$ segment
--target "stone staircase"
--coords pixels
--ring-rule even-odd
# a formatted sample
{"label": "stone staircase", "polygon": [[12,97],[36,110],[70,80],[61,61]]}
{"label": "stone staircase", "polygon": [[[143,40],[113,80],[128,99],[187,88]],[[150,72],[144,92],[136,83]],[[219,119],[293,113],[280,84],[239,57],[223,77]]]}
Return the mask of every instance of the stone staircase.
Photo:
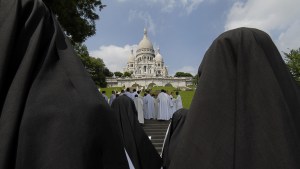
{"label": "stone staircase", "polygon": [[144,130],[149,137],[151,137],[151,140],[154,146],[160,155],[162,150],[164,140],[168,126],[170,122],[171,121],[167,121],[149,120],[145,120],[144,123],[144,127],[143,125]]}

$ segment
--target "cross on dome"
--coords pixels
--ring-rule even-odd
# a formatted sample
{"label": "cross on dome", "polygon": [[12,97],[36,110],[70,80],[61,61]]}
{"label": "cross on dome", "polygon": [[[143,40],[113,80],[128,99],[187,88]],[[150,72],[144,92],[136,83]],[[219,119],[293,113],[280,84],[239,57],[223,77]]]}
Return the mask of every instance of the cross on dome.
{"label": "cross on dome", "polygon": [[148,29],[144,28],[144,37],[147,37],[147,30]]}

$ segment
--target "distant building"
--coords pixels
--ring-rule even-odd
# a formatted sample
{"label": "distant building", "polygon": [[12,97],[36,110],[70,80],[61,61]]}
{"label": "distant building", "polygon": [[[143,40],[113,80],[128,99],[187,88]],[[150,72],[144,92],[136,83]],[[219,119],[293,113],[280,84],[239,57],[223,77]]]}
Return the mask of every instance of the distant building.
{"label": "distant building", "polygon": [[130,56],[129,55],[127,65],[123,70],[124,72],[128,72],[132,73],[132,77],[166,77],[168,76],[168,72],[167,68],[164,64],[164,62],[159,50],[155,51],[151,42],[148,38],[146,29],[144,29],[144,36],[142,40],[141,40],[139,44],[135,56],[132,49]]}
{"label": "distant building", "polygon": [[192,78],[184,78],[168,77],[168,70],[164,63],[162,55],[160,54],[160,50],[155,51],[151,42],[148,38],[146,29],[144,29],[144,35],[142,40],[141,40],[135,53],[135,56],[133,50],[131,50],[131,54],[129,55],[127,65],[123,69],[124,72],[128,72],[132,73],[132,77],[122,78],[117,78],[115,77],[111,78],[107,78],[108,87],[127,87],[138,86],[147,88],[149,85],[153,86],[157,85],[158,86],[162,86],[171,85],[175,87],[185,87],[192,84]]}

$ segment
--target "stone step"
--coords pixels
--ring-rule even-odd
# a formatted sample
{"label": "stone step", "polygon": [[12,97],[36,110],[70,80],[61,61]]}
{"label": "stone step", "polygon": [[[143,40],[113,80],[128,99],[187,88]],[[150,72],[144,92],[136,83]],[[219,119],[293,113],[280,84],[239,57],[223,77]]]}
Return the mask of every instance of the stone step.
{"label": "stone step", "polygon": [[170,121],[166,121],[150,120],[145,120],[145,125],[144,123],[143,128],[146,134],[151,137],[151,141],[158,153],[161,153],[163,145],[163,144],[165,137]]}
{"label": "stone step", "polygon": [[152,144],[156,147],[162,147],[163,145],[163,143],[154,143]]}
{"label": "stone step", "polygon": [[151,141],[153,144],[156,143],[163,143],[164,139],[151,139]]}
{"label": "stone step", "polygon": [[165,135],[165,132],[163,131],[149,131],[145,133],[149,136],[161,135]]}
{"label": "stone step", "polygon": [[149,135],[151,136],[151,140],[154,139],[160,139],[164,140],[165,136],[166,135]]}
{"label": "stone step", "polygon": [[165,134],[167,130],[147,130],[144,132],[148,135],[149,134],[154,134],[158,133]]}
{"label": "stone step", "polygon": [[167,130],[168,126],[146,126],[148,127],[143,127],[144,130],[151,129],[162,129]]}

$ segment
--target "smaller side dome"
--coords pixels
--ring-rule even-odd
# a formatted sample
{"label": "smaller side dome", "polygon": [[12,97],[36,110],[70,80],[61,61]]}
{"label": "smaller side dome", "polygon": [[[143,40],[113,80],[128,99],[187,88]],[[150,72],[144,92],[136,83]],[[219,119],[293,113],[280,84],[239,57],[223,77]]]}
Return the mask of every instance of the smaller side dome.
{"label": "smaller side dome", "polygon": [[160,55],[160,50],[159,48],[155,57],[155,60],[158,62],[162,62],[163,60],[161,53]]}
{"label": "smaller side dome", "polygon": [[134,62],[135,60],[134,53],[133,55],[133,50],[132,48],[131,53],[128,58],[128,62]]}

